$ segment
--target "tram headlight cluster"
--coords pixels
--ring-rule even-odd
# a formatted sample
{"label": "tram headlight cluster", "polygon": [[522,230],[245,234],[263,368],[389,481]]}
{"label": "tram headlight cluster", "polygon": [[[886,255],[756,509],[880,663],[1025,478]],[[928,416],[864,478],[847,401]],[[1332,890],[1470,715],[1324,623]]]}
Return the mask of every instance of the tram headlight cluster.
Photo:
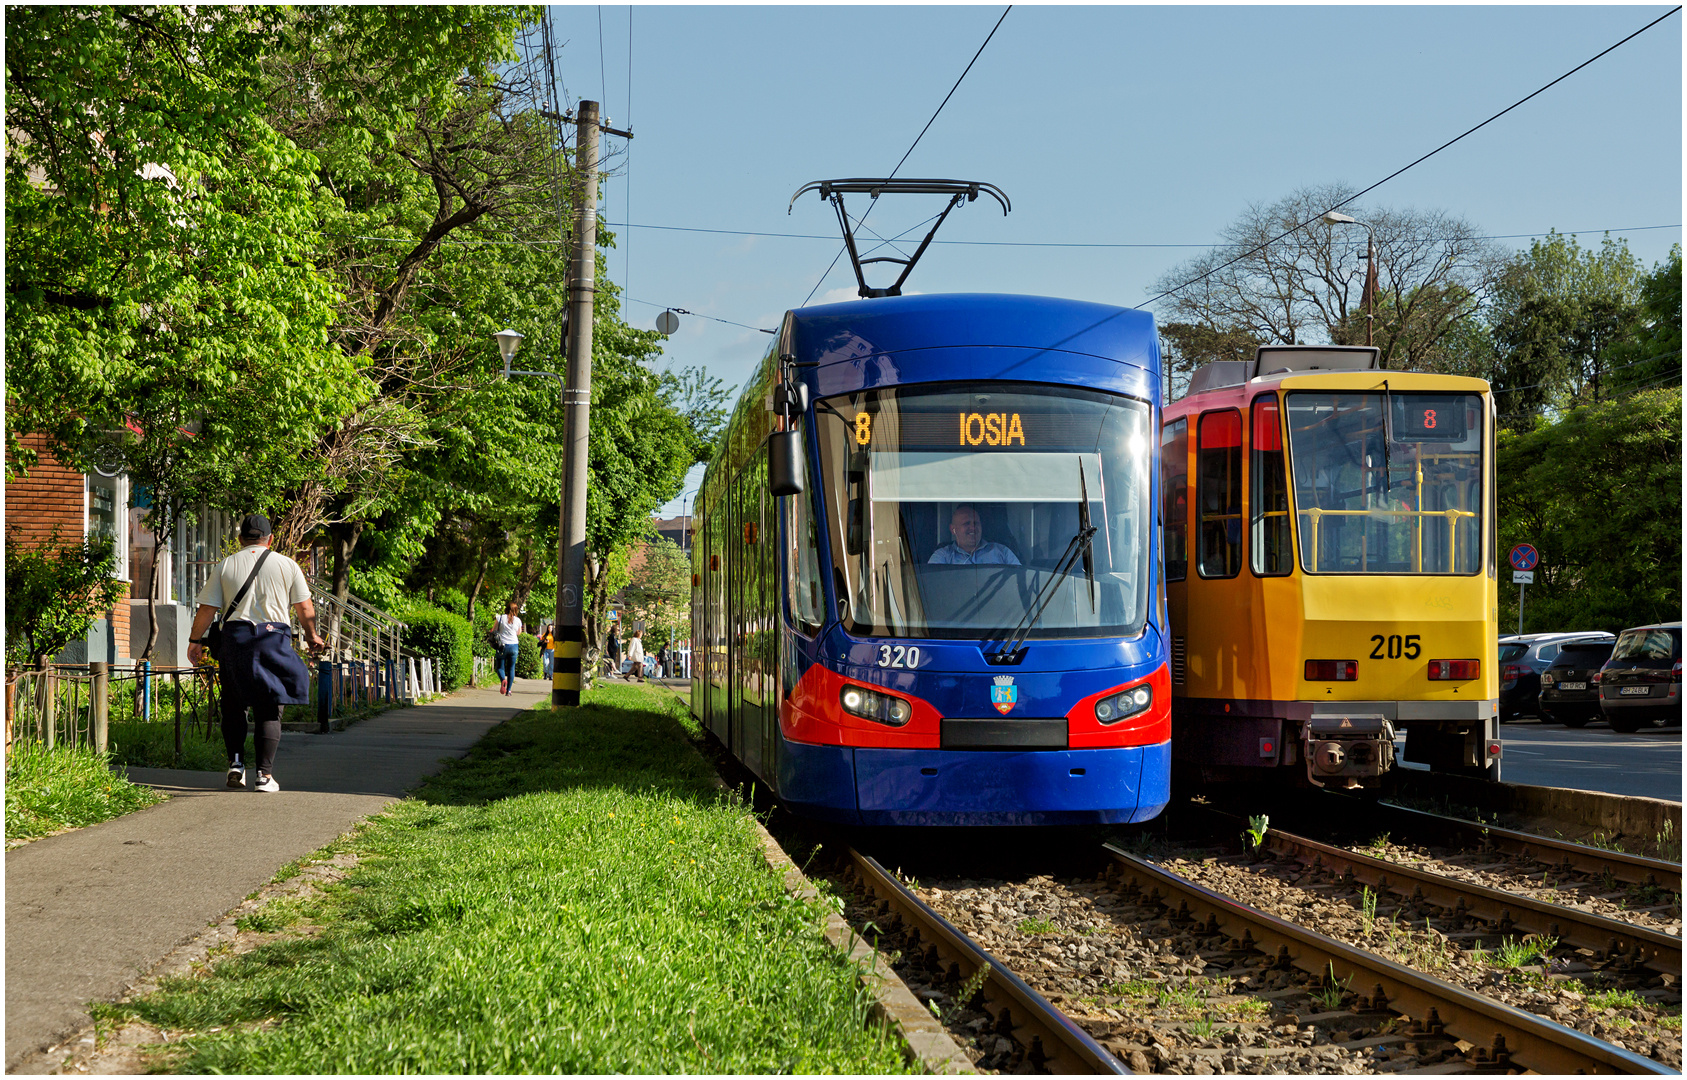
{"label": "tram headlight cluster", "polygon": [[856,716],[891,726],[902,726],[908,723],[912,715],[911,704],[905,699],[875,692],[859,686],[847,686],[840,692],[840,704],[844,711]]}
{"label": "tram headlight cluster", "polygon": [[1142,712],[1151,705],[1153,695],[1150,687],[1145,684],[1101,698],[1095,705],[1095,716],[1101,724],[1112,724]]}

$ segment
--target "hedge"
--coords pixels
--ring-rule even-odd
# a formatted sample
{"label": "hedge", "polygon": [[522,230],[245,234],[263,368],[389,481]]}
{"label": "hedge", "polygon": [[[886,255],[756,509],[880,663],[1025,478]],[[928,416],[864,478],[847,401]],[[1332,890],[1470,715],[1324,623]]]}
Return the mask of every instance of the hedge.
{"label": "hedge", "polygon": [[541,677],[542,671],[537,636],[522,632],[518,637],[520,650],[517,658],[516,669],[516,677],[535,679]]}
{"label": "hedge", "polygon": [[394,613],[399,620],[407,624],[401,636],[402,649],[429,658],[437,664],[440,684],[443,689],[454,689],[471,682],[473,667],[473,631],[467,618],[426,603],[417,603],[407,609]]}

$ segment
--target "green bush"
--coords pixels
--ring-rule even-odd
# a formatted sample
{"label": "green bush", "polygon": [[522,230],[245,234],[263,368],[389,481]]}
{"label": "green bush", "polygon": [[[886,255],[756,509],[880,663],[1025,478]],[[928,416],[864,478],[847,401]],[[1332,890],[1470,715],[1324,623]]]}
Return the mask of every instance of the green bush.
{"label": "green bush", "polygon": [[407,624],[401,639],[402,648],[409,652],[430,658],[438,665],[440,684],[444,689],[454,689],[470,682],[473,668],[473,644],[476,634],[464,617],[428,604],[418,602],[402,612],[395,612],[396,617]]}
{"label": "green bush", "polygon": [[523,678],[540,678],[542,670],[537,636],[522,632],[518,637],[520,651],[516,662],[516,676]]}

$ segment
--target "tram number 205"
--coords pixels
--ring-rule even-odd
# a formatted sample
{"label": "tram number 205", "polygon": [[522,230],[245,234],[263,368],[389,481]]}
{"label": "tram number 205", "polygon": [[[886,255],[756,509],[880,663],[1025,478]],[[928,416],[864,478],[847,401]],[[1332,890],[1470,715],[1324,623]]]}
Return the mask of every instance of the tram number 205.
{"label": "tram number 205", "polygon": [[919,647],[881,645],[879,648],[878,665],[882,667],[911,669],[917,667],[920,657]]}
{"label": "tram number 205", "polygon": [[1421,655],[1420,635],[1416,634],[1403,635],[1384,635],[1378,634],[1369,637],[1374,646],[1370,654],[1371,659],[1416,659]]}

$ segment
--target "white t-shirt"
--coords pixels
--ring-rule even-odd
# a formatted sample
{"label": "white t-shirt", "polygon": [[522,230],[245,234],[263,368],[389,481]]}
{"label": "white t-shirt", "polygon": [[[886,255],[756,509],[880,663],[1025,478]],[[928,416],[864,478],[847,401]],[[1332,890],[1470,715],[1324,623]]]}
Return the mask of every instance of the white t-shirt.
{"label": "white t-shirt", "polygon": [[511,617],[500,613],[495,620],[495,631],[497,635],[497,641],[499,645],[512,645],[519,644],[519,635],[523,628],[523,624],[519,617]]}
{"label": "white t-shirt", "polygon": [[[311,598],[310,587],[302,570],[292,558],[278,552],[272,552],[238,606],[229,615],[230,621],[287,623],[291,620],[291,606]],[[199,594],[198,603],[222,609],[239,592],[257,560],[266,549],[262,544],[251,544],[223,560]]]}

